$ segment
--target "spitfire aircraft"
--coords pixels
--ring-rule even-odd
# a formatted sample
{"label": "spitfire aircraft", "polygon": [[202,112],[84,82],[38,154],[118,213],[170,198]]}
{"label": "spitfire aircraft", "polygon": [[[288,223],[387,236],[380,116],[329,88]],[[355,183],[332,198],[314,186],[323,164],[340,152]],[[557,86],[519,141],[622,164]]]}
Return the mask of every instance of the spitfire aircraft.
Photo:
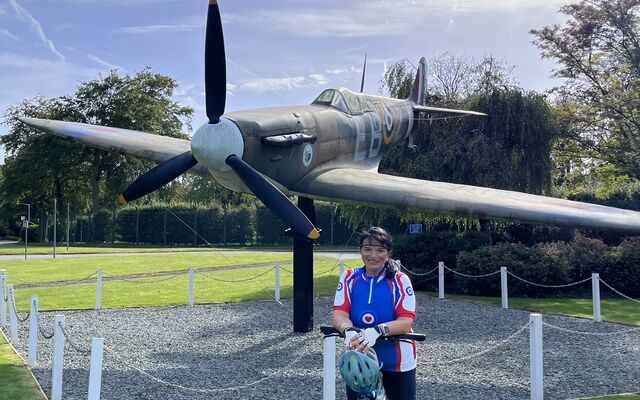
{"label": "spitfire aircraft", "polygon": [[292,203],[286,195],[295,195],[305,198],[474,217],[516,220],[535,223],[605,229],[640,231],[640,213],[632,211],[517,192],[385,175],[377,172],[381,158],[391,146],[409,142],[419,119],[426,113],[442,113],[483,116],[477,112],[430,107],[425,104],[425,59],[420,61],[411,97],[404,100],[353,92],[342,88],[324,90],[310,105],[259,109],[225,113],[226,83],[225,49],[219,8],[216,0],[209,0],[205,52],[205,81],[207,122],[195,132],[191,141],[136,131],[77,123],[20,117],[25,124],[108,151],[121,153],[154,161],[159,165],[136,180],[120,196],[120,203],[132,201],[154,191],[187,171],[212,177],[230,190],[252,193],[299,234],[315,240],[320,234],[304,213]]}

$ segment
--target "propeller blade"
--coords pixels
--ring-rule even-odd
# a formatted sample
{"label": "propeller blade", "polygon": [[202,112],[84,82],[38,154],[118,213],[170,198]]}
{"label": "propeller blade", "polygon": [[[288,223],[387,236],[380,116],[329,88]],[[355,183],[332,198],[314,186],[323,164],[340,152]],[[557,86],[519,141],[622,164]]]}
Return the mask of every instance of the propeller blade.
{"label": "propeller blade", "polygon": [[205,82],[206,112],[210,123],[214,124],[219,122],[220,116],[224,113],[226,97],[226,66],[225,51],[222,25],[219,8],[216,0],[209,0],[206,30],[205,49]]}
{"label": "propeller blade", "polygon": [[176,178],[180,175],[187,171],[197,164],[197,160],[193,157],[191,151],[187,151],[160,164],[141,176],[125,189],[118,199],[118,203],[122,205],[146,195],[158,189]]}
{"label": "propeller blade", "polygon": [[320,235],[319,233],[303,212],[299,209],[279,190],[275,186],[239,157],[232,153],[226,160],[226,164],[230,166],[239,176],[249,189],[272,211],[295,231],[306,236],[311,239],[317,239]]}

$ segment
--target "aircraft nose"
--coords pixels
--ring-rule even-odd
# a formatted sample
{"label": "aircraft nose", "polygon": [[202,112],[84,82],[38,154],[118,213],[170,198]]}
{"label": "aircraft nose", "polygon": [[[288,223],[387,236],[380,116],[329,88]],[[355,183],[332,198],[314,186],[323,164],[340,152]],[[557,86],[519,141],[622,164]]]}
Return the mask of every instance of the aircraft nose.
{"label": "aircraft nose", "polygon": [[232,169],[225,162],[230,155],[236,155],[241,159],[244,151],[244,141],[240,130],[235,123],[225,118],[221,118],[219,123],[214,124],[208,123],[204,124],[194,133],[191,144],[191,150],[196,160],[208,168],[220,171],[228,171]]}

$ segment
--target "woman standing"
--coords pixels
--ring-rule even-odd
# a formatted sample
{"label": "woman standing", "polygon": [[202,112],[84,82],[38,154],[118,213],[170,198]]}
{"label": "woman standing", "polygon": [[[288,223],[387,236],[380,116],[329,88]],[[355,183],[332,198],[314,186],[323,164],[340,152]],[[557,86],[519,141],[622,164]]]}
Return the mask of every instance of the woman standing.
{"label": "woman standing", "polygon": [[[401,272],[399,263],[391,258],[393,243],[391,236],[383,228],[373,227],[361,232],[360,251],[364,266],[346,271],[340,278],[334,301],[332,320],[334,327],[345,334],[345,345],[350,349],[365,352],[370,346],[376,351],[383,375],[383,386],[389,400],[416,400],[416,349],[415,342],[393,341],[383,340],[382,337],[412,332],[416,306],[412,285],[408,276]],[[356,393],[347,387],[347,400],[356,400]],[[354,327],[363,330],[356,334]]]}

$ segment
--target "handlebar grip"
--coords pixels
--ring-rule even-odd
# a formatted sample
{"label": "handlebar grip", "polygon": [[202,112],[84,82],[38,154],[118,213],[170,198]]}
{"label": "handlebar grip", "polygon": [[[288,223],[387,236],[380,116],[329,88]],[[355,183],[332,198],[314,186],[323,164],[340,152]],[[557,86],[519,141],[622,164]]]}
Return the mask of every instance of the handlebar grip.
{"label": "handlebar grip", "polygon": [[[426,335],[417,333],[407,333],[405,334],[388,336],[384,339],[397,340],[405,340],[426,341]],[[326,337],[333,336],[342,336],[340,332],[336,328],[332,326],[321,326],[320,330]]]}

